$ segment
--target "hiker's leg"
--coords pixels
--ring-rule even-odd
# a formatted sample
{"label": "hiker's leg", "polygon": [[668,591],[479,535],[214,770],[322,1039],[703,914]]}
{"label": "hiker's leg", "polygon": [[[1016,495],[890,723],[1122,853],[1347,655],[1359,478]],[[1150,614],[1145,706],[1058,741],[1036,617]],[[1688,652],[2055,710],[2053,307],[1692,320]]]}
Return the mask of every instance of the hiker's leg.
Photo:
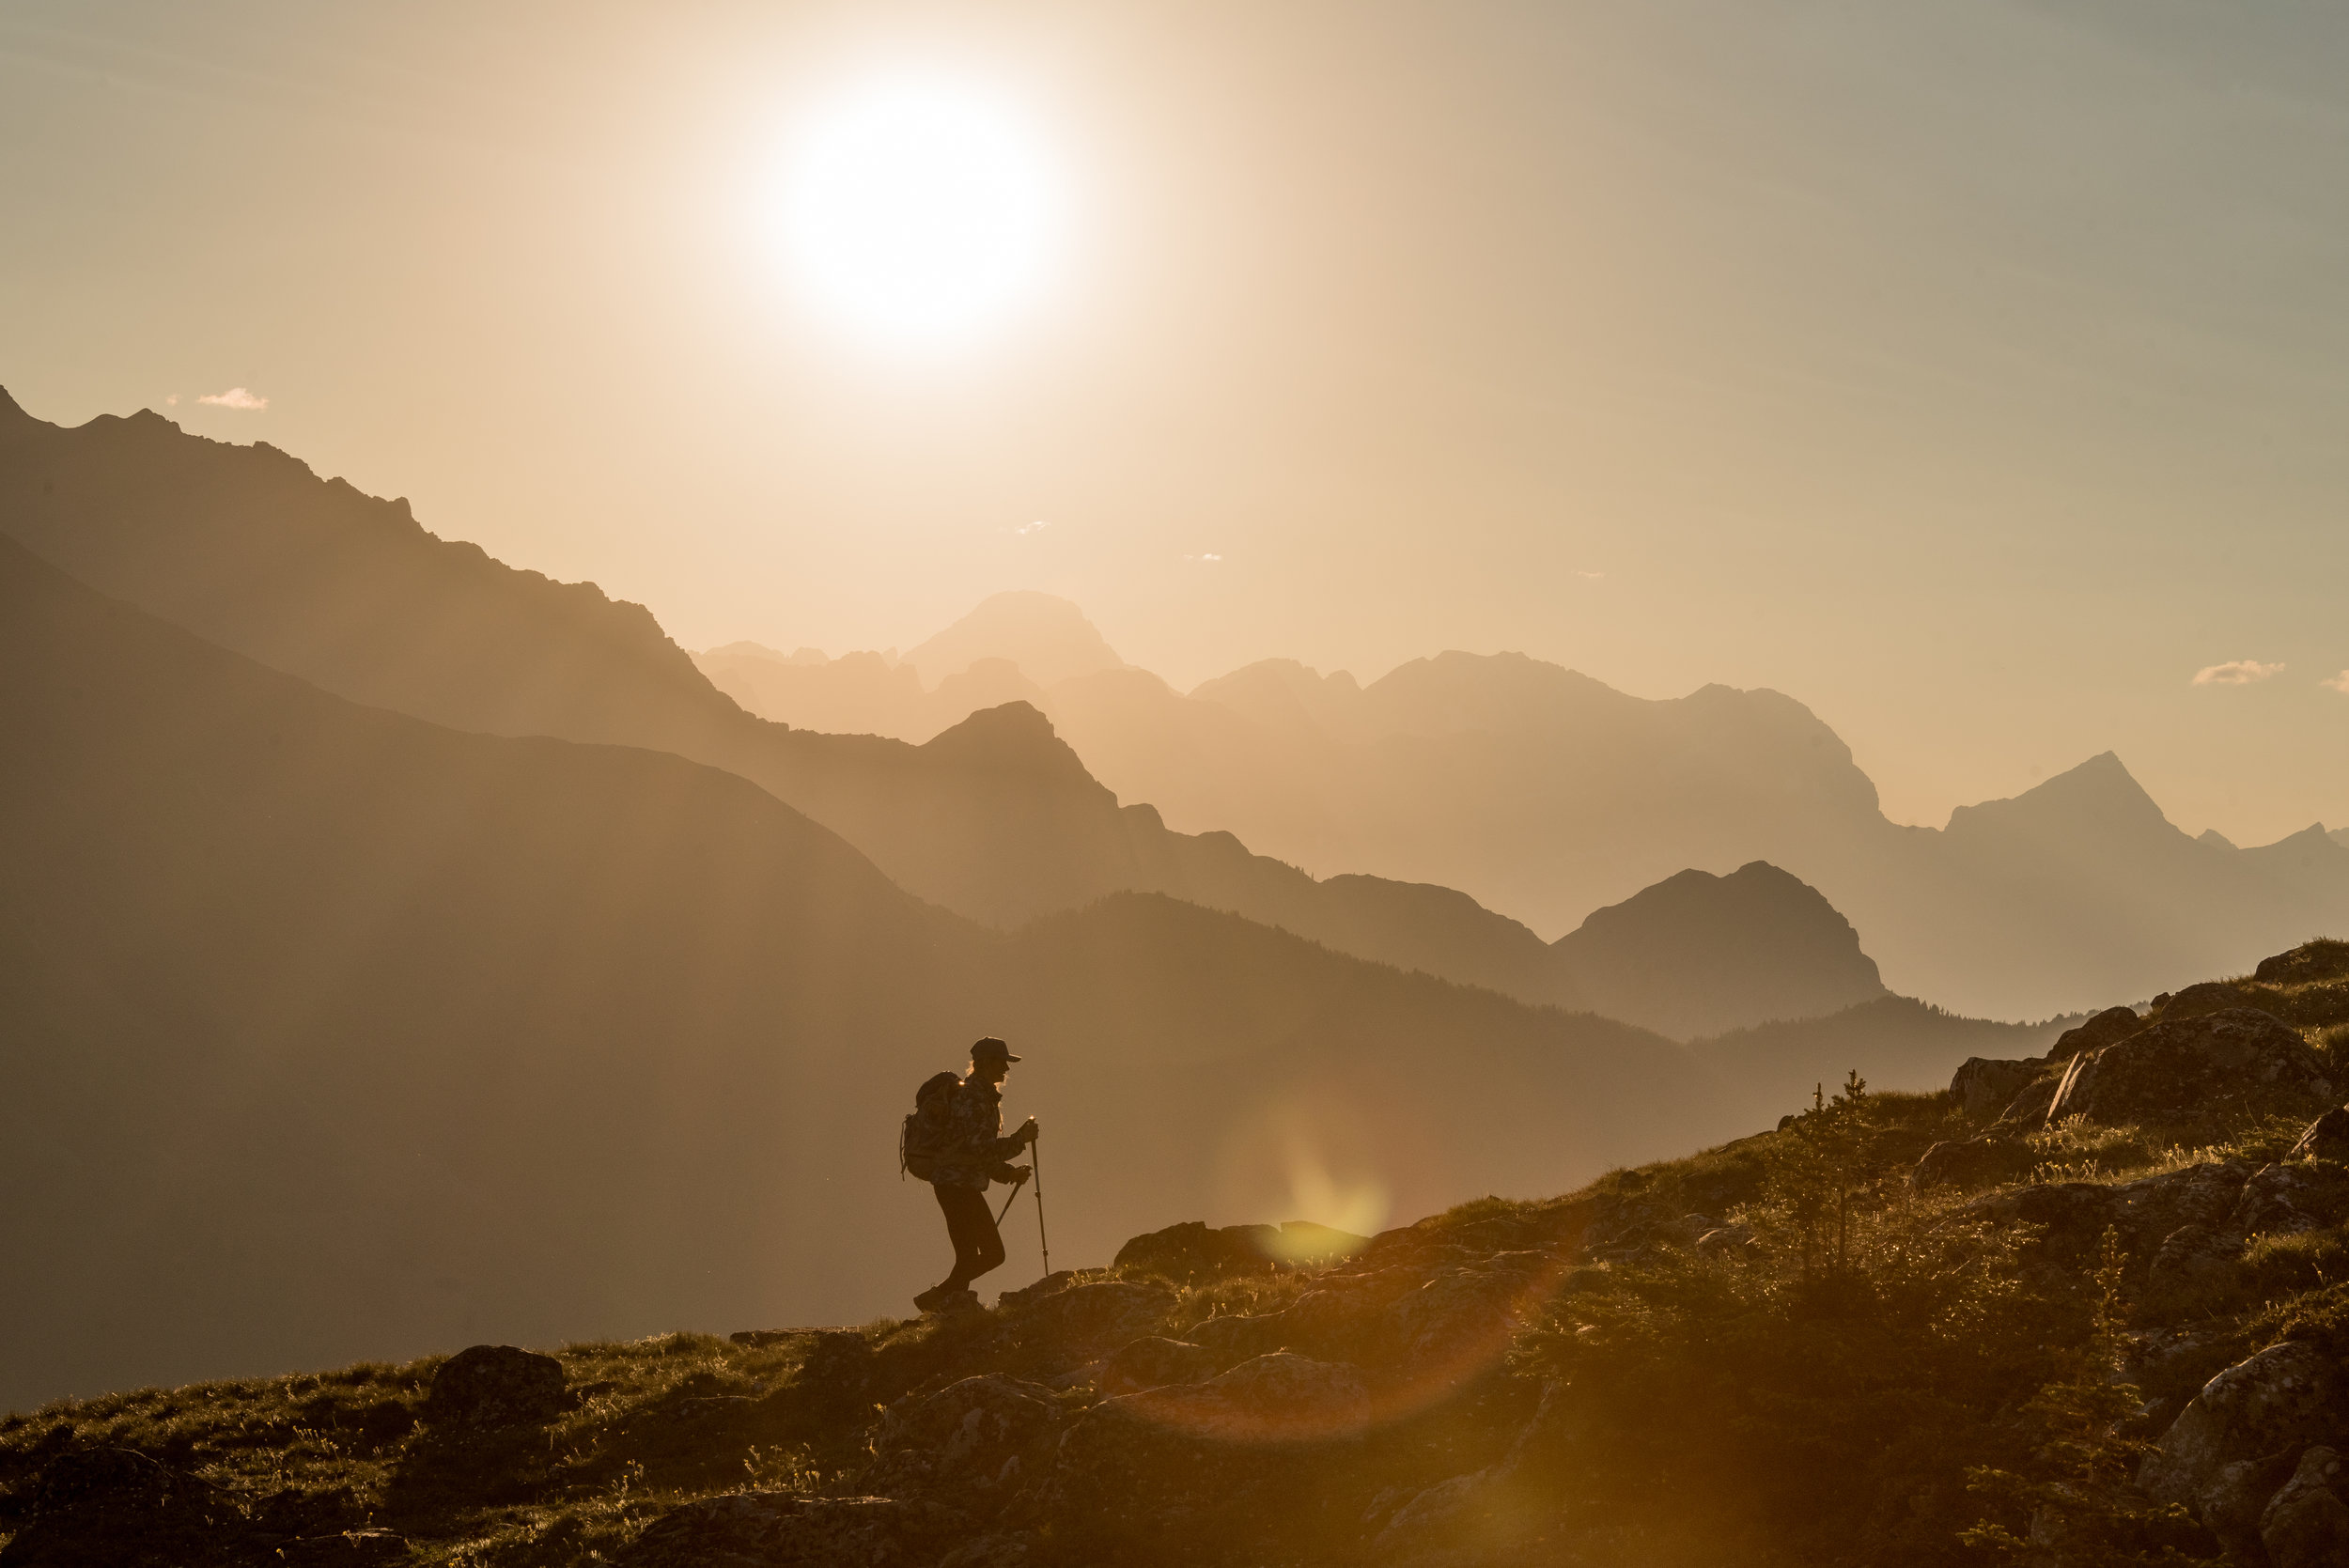
{"label": "hiker's leg", "polygon": [[985,1229],[977,1239],[978,1247],[977,1266],[973,1272],[972,1278],[990,1272],[1003,1264],[1007,1255],[992,1210],[981,1193],[976,1217]]}
{"label": "hiker's leg", "polygon": [[[984,1193],[941,1184],[934,1187],[957,1254],[954,1268],[942,1287],[957,1290],[1002,1261],[1002,1247]],[[987,1261],[991,1250],[994,1261]]]}

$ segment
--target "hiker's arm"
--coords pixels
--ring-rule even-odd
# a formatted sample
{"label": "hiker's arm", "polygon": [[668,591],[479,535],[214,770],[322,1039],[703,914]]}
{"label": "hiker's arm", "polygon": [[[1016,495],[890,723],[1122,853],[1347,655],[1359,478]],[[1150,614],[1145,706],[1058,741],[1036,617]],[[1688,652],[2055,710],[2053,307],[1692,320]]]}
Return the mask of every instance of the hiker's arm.
{"label": "hiker's arm", "polygon": [[1034,1118],[1031,1118],[1010,1135],[988,1140],[987,1152],[991,1158],[1003,1159],[1018,1153],[1034,1140]]}

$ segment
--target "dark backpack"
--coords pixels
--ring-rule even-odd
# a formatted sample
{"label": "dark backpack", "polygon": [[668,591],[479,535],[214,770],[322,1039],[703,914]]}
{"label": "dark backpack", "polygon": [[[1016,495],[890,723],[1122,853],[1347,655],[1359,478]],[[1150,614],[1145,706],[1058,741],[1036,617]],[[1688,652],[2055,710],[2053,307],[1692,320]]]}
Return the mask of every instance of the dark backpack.
{"label": "dark backpack", "polygon": [[952,1072],[941,1072],[925,1080],[916,1092],[914,1110],[903,1119],[900,1140],[900,1172],[926,1182],[934,1177],[939,1160],[952,1151],[950,1118],[953,1091],[961,1085],[961,1077]]}

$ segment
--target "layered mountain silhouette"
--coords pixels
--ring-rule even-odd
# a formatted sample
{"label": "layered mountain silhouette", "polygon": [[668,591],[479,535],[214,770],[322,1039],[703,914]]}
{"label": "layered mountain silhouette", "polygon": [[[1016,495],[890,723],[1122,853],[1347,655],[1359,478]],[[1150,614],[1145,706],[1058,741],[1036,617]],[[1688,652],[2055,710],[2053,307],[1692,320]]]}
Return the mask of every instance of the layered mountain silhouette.
{"label": "layered mountain silhouette", "polygon": [[[1743,1004],[1713,979],[1708,1002],[1693,1006],[1672,976],[1675,963],[1705,962],[1684,934],[1657,928],[1657,959],[1594,977],[1522,926],[1441,886],[1349,874],[1319,880],[1222,832],[1174,833],[1150,804],[1121,805],[1029,703],[977,707],[918,746],[871,734],[825,734],[754,717],[714,686],[640,606],[611,601],[590,584],[560,584],[427,533],[403,501],[376,501],[263,443],[242,448],[192,437],[151,411],[66,429],[32,418],[0,392],[0,529],[86,582],[332,692],[463,730],[644,746],[735,771],[842,835],[905,889],[976,920],[1005,928],[1120,891],[1158,892],[1275,925],[1354,955],[1567,1008],[1594,1007],[1662,1029],[1724,1028],[1782,1016],[1787,996],[1822,1014],[1875,992],[1851,988],[1849,958],[1831,930],[1815,970],[1791,967],[1802,943],[1762,933],[1771,965],[1726,957],[1717,970],[1758,982]],[[972,651],[1000,646],[1067,675],[1058,689],[1156,678],[1128,670],[1075,608],[1040,595],[1010,595],[894,663],[878,654],[824,663],[738,647],[723,654],[774,681],[820,676],[834,708],[793,711],[854,730],[856,703],[973,692],[992,682],[1034,691],[1007,660]],[[1809,930],[1816,902],[1789,897],[1787,930]],[[1757,909],[1749,902],[1710,928],[1730,940]],[[970,666],[926,690],[917,672],[969,659]]]}
{"label": "layered mountain silhouette", "polygon": [[1012,1101],[1050,1127],[1056,1242],[1106,1255],[1137,1224],[1295,1209],[1315,1190],[1359,1203],[1367,1221],[1508,1187],[1555,1186],[1746,1122],[1681,1048],[1647,1032],[1363,962],[1236,917],[1131,893],[1003,935],[911,898],[843,840],[736,775],[646,749],[466,734],[335,697],[93,592],[0,541],[0,1186],[40,1200],[0,1205],[0,1244],[23,1288],[0,1295],[8,1357],[0,1405],[148,1378],[179,1379],[490,1335],[639,1333],[711,1315],[855,1319],[892,1305],[943,1267],[927,1191],[894,1180],[894,1124],[914,1086],[986,1029],[1017,1038],[1028,1062]]}
{"label": "layered mountain silhouette", "polygon": [[[1259,899],[1352,923],[1346,937],[1577,986],[1577,959],[1701,999],[1705,958],[1750,970],[1791,962],[1753,923],[1706,935],[1703,910],[1781,909],[1828,983],[1794,1005],[1824,1007],[1875,984],[1853,935],[1816,893],[1769,867],[1677,879],[1551,946],[1455,892],[1361,877],[1318,882],[1219,837],[1168,834],[1148,808],[1118,808],[1031,707],[985,711],[924,745],[786,731],[719,698],[638,610],[505,567],[270,451],[190,442],[162,420],[101,421],[70,433],[18,417],[0,451],[0,524],[177,609],[177,623],[0,544],[0,1243],[23,1289],[0,1294],[0,1401],[399,1353],[470,1340],[643,1333],[681,1322],[853,1320],[895,1304],[942,1266],[926,1192],[892,1182],[891,1135],[911,1088],[984,1029],[1017,1038],[1027,1057],[1011,1106],[1048,1124],[1055,1239],[1083,1254],[1177,1219],[1314,1213],[1367,1226],[1488,1191],[1555,1189],[1605,1168],[1766,1124],[1806,1086],[1735,1071],[1638,1028],[1365,960],[1237,915],[1144,891],[1082,899],[1008,932],[921,899],[769,784],[646,741],[734,747],[775,780],[898,791],[897,811],[956,812],[970,835],[1104,812],[1131,864],[1173,882],[1192,852],[1263,872]],[[1882,1083],[1898,1083],[1898,1019],[1853,1032],[1848,1011],[1772,1036],[1789,1065],[1828,1050]],[[363,692],[361,701],[197,635],[194,621]],[[162,452],[156,472],[101,463],[63,436]],[[486,732],[566,725],[596,738]],[[2020,1055],[2037,1032],[1994,1025]],[[430,706],[472,728],[394,710]]]}
{"label": "layered mountain silhouette", "polygon": [[[1690,866],[1724,869],[1763,859],[1815,887],[1859,927],[1893,987],[1977,1012],[2030,1017],[2152,992],[2167,973],[2227,971],[2316,931],[2349,927],[2349,831],[2314,828],[2274,845],[2240,850],[2215,833],[2196,842],[2172,827],[2116,757],[2106,753],[2015,799],[1960,809],[1941,831],[1892,825],[1843,742],[1802,705],[1777,692],[1709,686],[1683,698],[1648,702],[1523,655],[1447,653],[1408,663],[1369,685],[1287,660],[1265,660],[1181,693],[1143,670],[1106,670],[1043,685],[1031,696],[1096,775],[1123,797],[1150,799],[1175,829],[1226,828],[1261,851],[1316,872],[1345,870],[1453,887],[1539,931],[1565,931],[1591,911]],[[1015,690],[1003,662],[1016,640],[981,637],[1031,601],[991,600],[965,623],[956,647],[990,665],[991,691]],[[943,685],[869,721],[914,737],[960,716]],[[803,665],[800,701],[814,702],[848,661]],[[745,702],[781,717],[795,711],[782,694],[741,688]]]}

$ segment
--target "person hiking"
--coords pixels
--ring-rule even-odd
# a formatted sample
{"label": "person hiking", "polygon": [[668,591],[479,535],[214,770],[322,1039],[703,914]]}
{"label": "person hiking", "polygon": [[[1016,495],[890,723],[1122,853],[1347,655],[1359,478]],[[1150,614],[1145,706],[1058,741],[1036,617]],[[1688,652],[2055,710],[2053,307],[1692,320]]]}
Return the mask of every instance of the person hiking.
{"label": "person hiking", "polygon": [[1001,1092],[1011,1063],[1020,1061],[1001,1039],[987,1036],[972,1046],[969,1071],[958,1079],[946,1073],[932,1080],[943,1103],[918,1104],[913,1123],[926,1124],[919,1163],[908,1162],[912,1173],[932,1185],[955,1250],[954,1268],[944,1281],[914,1297],[917,1308],[926,1312],[959,1305],[976,1305],[977,1296],[969,1282],[1003,1264],[1006,1253],[986,1194],[991,1181],[1018,1183],[1027,1180],[1031,1168],[1007,1164],[1005,1159],[1035,1142],[1039,1128],[1032,1116],[1008,1137],[1002,1133]]}

